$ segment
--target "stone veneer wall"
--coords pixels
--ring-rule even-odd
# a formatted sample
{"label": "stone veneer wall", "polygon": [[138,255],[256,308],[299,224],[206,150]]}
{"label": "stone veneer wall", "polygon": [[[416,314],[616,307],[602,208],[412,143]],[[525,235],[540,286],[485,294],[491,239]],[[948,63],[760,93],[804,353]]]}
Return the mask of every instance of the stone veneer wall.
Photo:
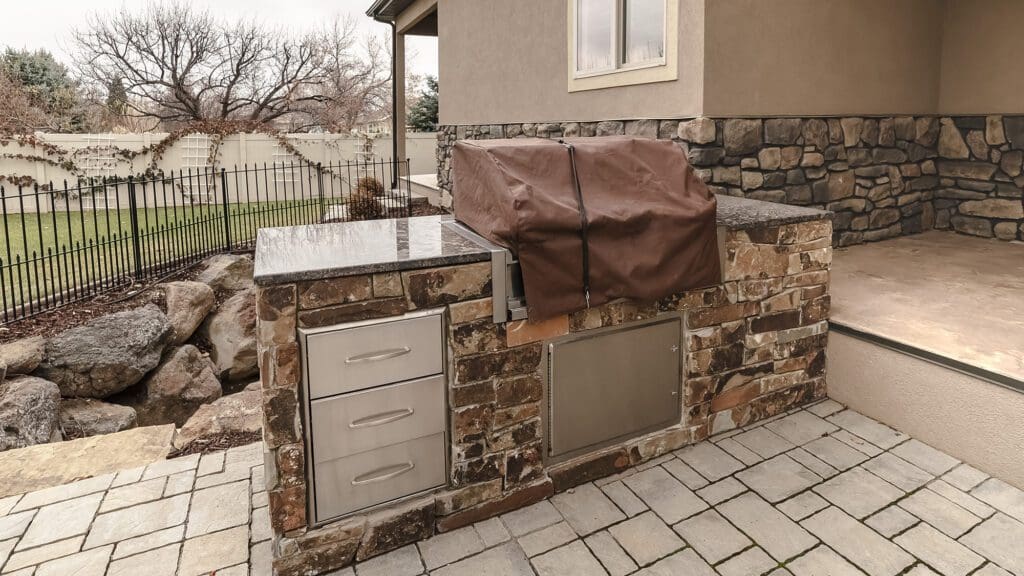
{"label": "stone veneer wall", "polygon": [[[541,500],[560,490],[615,472],[723,431],[775,415],[792,407],[825,396],[825,352],[829,306],[828,271],[831,261],[831,226],[828,219],[727,233],[723,284],[652,302],[619,301],[540,323],[514,322],[500,325],[492,322],[490,262],[261,287],[257,291],[258,334],[263,396],[266,477],[275,551],[275,574],[286,576],[326,573],[353,562]],[[399,315],[407,311],[447,306],[449,362],[448,394],[451,466],[448,488],[311,530],[307,525],[306,476],[299,389],[302,371],[295,329]],[[561,335],[674,312],[684,316],[688,331],[681,424],[551,468],[544,468],[541,451],[542,341]]]}
{"label": "stone veneer wall", "polygon": [[902,116],[881,118],[808,118],[649,120],[465,126],[442,126],[438,133],[438,180],[448,203],[451,199],[451,148],[457,139],[625,135],[667,139],[679,142],[704,181],[716,192],[835,211],[834,246],[844,246],[914,233],[934,228],[1005,240],[1024,239],[1024,116],[914,117]]}

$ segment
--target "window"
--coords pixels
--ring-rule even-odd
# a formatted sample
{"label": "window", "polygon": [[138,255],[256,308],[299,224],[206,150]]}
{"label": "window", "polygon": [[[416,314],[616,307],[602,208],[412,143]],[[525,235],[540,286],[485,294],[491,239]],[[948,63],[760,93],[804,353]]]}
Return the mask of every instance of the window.
{"label": "window", "polygon": [[[678,0],[568,0],[569,19],[570,91],[676,79],[675,59]],[[601,80],[602,76],[614,77]]]}

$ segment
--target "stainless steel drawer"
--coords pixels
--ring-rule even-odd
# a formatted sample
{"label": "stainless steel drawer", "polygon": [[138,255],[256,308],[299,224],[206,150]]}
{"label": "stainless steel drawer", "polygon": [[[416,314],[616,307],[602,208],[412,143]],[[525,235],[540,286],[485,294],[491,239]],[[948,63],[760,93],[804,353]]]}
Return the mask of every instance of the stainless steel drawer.
{"label": "stainless steel drawer", "polygon": [[444,433],[437,434],[315,465],[315,503],[316,521],[320,523],[341,515],[443,485],[445,481]]}
{"label": "stainless steel drawer", "polygon": [[443,369],[443,339],[441,314],[431,314],[425,316],[377,322],[333,330],[318,330],[303,332],[307,375],[310,400],[377,386],[441,373]]}
{"label": "stainless steel drawer", "polygon": [[445,382],[443,374],[418,380],[314,401],[311,404],[312,435],[316,462],[328,461],[361,452],[445,431]]}

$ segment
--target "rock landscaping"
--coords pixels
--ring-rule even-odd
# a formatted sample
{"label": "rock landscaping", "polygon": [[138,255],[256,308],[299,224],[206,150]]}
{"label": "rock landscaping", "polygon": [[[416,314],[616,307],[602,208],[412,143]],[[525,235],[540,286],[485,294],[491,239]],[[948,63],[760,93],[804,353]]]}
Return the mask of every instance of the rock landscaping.
{"label": "rock landscaping", "polygon": [[255,312],[251,256],[224,254],[206,261],[196,281],[175,281],[153,287],[161,297],[136,307],[103,315],[49,337],[33,336],[0,345],[0,451],[59,441],[114,433],[140,426],[173,425],[183,431],[173,444],[181,450],[197,439],[214,443],[217,435],[234,435],[251,440],[259,432],[262,420],[258,385],[225,397],[258,374],[255,343]]}

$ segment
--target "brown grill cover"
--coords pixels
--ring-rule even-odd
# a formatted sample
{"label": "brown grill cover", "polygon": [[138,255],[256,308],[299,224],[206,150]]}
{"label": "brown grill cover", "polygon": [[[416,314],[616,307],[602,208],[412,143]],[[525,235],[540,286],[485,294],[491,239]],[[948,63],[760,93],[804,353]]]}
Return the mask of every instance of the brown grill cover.
{"label": "brown grill cover", "polygon": [[[716,235],[716,199],[693,171],[680,147],[671,141],[624,137],[569,138],[564,141],[574,146],[581,189],[589,222],[590,302],[591,307],[619,298],[654,300],[683,290],[717,284],[721,276]],[[540,320],[585,308],[580,216],[568,150],[556,141],[545,139],[503,139],[456,142],[453,154],[453,192],[455,217],[489,240],[509,249],[519,257],[530,320]]]}

